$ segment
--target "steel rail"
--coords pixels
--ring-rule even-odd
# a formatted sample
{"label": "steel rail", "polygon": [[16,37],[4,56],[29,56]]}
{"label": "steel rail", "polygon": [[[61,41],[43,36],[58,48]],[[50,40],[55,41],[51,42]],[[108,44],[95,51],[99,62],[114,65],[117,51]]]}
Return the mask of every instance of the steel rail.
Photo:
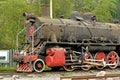
{"label": "steel rail", "polygon": [[67,76],[61,77],[60,76],[60,80],[82,80],[85,79],[83,80],[95,79],[95,80],[99,79],[103,79],[107,80],[107,78],[120,78],[120,74],[107,74],[103,76],[90,75],[86,76],[73,76],[65,77]]}

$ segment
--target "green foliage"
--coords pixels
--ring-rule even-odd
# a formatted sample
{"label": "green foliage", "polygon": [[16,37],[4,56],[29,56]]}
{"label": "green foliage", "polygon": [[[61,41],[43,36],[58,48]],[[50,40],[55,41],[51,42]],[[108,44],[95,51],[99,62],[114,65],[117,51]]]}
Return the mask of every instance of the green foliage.
{"label": "green foliage", "polygon": [[53,1],[53,16],[58,18],[62,15],[64,15],[65,18],[68,18],[69,17],[71,12],[73,11],[73,5],[74,7],[73,2],[73,0],[56,0],[58,1],[54,0]]}
{"label": "green foliage", "polygon": [[101,22],[102,21],[109,22],[110,20],[111,19],[112,19],[111,11],[109,10],[114,9],[115,9],[115,4],[112,2],[115,0],[103,0],[105,1],[101,0],[97,5],[95,9],[93,11],[97,16]]}
{"label": "green foliage", "polygon": [[83,14],[87,12],[92,12],[95,8],[97,5],[97,1],[95,0],[74,0],[74,10],[79,11],[81,15],[82,14]]}
{"label": "green foliage", "polygon": [[65,72],[65,74],[71,76],[69,75],[73,75],[73,72]]}
{"label": "green foliage", "polygon": [[42,0],[40,1],[44,4],[49,4],[50,0]]}
{"label": "green foliage", "polygon": [[[38,4],[40,3],[29,4],[25,4],[27,3],[23,0],[18,0],[20,1],[14,0],[8,0],[3,4],[5,5],[1,5],[1,12],[0,10],[1,16],[0,14],[1,19],[0,28],[1,26],[0,33],[3,35],[0,35],[0,49],[14,49],[16,44],[16,36],[19,30],[21,30],[24,26],[23,27],[24,21],[24,17],[21,15],[25,12],[37,13],[35,15],[41,14],[39,13],[41,12],[37,10],[40,10],[37,8],[39,7],[34,5]],[[22,34],[19,36],[23,38],[20,38],[20,42],[24,40],[25,40],[25,34],[26,33]]]}
{"label": "green foliage", "polygon": [[84,0],[83,5],[83,9],[84,11],[82,12],[90,12],[94,10],[97,4],[98,3],[94,0]]}
{"label": "green foliage", "polygon": [[[87,12],[91,12],[97,15],[97,18],[101,21],[105,22],[109,22],[109,20],[113,18],[113,15],[111,13],[112,11],[113,13],[116,8],[116,3],[115,5],[116,1],[117,0],[74,0],[75,5],[74,3],[74,9],[78,11],[82,14]],[[114,12],[113,14],[115,14]]]}
{"label": "green foliage", "polygon": [[118,19],[120,19],[120,0],[117,0],[113,2],[115,4],[115,8],[110,10],[111,12],[111,16],[112,14],[113,18]]}
{"label": "green foliage", "polygon": [[29,11],[27,12],[34,13],[35,16],[40,16],[41,14],[41,4],[40,0],[35,0],[33,3],[26,5],[29,6],[28,9]]}
{"label": "green foliage", "polygon": [[2,10],[1,15],[2,19],[1,23],[2,22],[0,26],[1,26],[1,31],[0,32],[4,34],[1,35],[1,39],[0,44],[2,44],[1,48],[5,49],[6,48],[10,49],[12,45],[12,48],[15,42],[15,39],[18,28],[18,20],[21,19],[21,16],[17,16],[21,14],[21,11],[20,6],[22,9],[23,5],[19,4],[21,3],[21,0],[20,1],[20,3],[18,3],[14,0],[10,1],[12,0],[9,0],[3,5],[2,6],[1,12]]}

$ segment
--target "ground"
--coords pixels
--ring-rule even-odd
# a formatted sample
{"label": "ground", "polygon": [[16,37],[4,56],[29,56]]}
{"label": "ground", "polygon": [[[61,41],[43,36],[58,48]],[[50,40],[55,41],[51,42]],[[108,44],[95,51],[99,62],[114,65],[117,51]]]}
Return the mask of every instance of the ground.
{"label": "ground", "polygon": [[[52,71],[47,71],[40,73],[34,73],[36,72],[32,73],[23,73],[9,72],[1,72],[0,75],[0,80],[12,80],[13,75],[14,76],[17,78],[14,80],[60,80],[60,77],[67,76],[81,76],[86,75],[84,76],[89,75],[95,75],[99,72],[101,71],[105,71],[106,74],[120,74],[120,68],[118,68],[113,70],[109,69],[99,70],[93,69],[88,71],[78,70],[72,72],[60,71],[56,71],[52,72],[54,71],[50,72]],[[116,79],[119,80],[120,80],[120,79]]]}

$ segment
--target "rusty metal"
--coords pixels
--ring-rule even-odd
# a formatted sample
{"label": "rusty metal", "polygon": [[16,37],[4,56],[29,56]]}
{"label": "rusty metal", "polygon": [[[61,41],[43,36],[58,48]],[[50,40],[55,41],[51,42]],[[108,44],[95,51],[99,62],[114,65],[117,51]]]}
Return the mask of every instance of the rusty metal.
{"label": "rusty metal", "polygon": [[90,75],[86,76],[76,76],[64,77],[60,77],[60,80],[86,80],[95,79],[93,80],[103,79],[107,80],[107,78],[120,78],[120,74],[107,74],[103,76]]}

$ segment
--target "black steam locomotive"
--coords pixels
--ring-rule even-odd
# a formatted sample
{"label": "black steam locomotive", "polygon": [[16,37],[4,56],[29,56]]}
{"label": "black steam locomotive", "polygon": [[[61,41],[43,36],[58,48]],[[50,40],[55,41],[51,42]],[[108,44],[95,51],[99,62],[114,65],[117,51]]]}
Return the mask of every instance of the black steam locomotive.
{"label": "black steam locomotive", "polygon": [[113,69],[117,67],[119,63],[120,42],[120,25],[118,24],[97,22],[96,16],[94,15],[87,16],[87,15],[82,18],[80,17],[78,13],[74,12],[70,17],[70,19],[64,19],[63,17],[56,19],[37,17],[33,16],[35,15],[24,13],[24,16],[26,19],[27,28],[26,26],[26,32],[28,47],[24,50],[23,54],[19,54],[17,51],[14,55],[14,61],[18,62],[19,66],[17,71],[26,72],[31,72],[35,70],[37,72],[42,72],[44,69],[46,65],[54,70],[57,70],[63,67],[66,71],[72,71],[76,68],[81,68],[84,70],[88,70],[92,67],[96,67],[98,69],[102,69],[107,66],[108,66]]}

